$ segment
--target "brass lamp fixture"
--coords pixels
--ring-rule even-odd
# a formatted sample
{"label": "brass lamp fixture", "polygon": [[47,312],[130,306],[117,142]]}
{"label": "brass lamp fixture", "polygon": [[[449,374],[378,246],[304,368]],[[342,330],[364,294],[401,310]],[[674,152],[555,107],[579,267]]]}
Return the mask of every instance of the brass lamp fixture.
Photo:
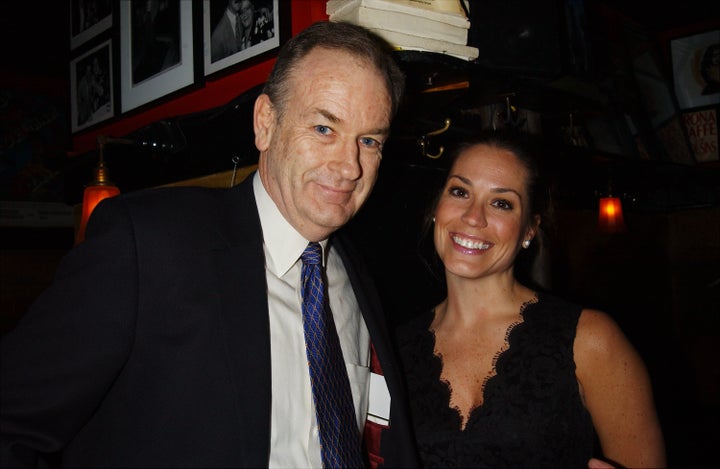
{"label": "brass lamp fixture", "polygon": [[108,179],[108,170],[104,161],[104,148],[107,143],[133,143],[129,140],[109,137],[102,135],[97,137],[99,152],[98,164],[94,171],[94,180],[87,185],[84,190],[82,209],[82,213],[78,231],[76,235],[75,243],[78,244],[84,240],[85,230],[89,219],[94,209],[103,199],[115,196],[120,194],[120,189]]}

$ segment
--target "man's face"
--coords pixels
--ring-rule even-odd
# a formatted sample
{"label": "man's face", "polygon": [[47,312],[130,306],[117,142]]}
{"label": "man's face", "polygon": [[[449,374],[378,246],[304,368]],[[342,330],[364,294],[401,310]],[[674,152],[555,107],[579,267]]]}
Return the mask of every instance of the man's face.
{"label": "man's face", "polygon": [[242,0],[240,3],[240,8],[239,12],[241,21],[245,29],[250,29],[253,24],[254,19],[254,15],[253,6],[250,0]]}
{"label": "man's face", "polygon": [[263,184],[283,215],[294,228],[310,241],[318,241],[324,239],[351,219],[366,200],[376,180],[381,157],[382,147],[389,133],[391,114],[391,99],[382,76],[373,66],[344,52],[320,47],[310,52],[297,66],[292,76],[284,112],[280,116],[265,94],[259,97],[255,109],[256,145],[260,151],[259,170]]}
{"label": "man's face", "polygon": [[230,0],[228,4],[229,8],[235,13],[240,13],[240,9],[242,1],[243,0]]}

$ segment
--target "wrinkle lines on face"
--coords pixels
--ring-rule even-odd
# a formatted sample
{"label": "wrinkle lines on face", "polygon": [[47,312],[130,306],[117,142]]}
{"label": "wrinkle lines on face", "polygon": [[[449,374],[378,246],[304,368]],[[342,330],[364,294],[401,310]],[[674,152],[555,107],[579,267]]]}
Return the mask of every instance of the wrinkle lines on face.
{"label": "wrinkle lines on face", "polygon": [[261,152],[261,177],[268,192],[285,218],[308,240],[322,240],[349,221],[365,202],[376,180],[380,159],[380,148],[388,133],[368,133],[389,128],[391,107],[390,95],[380,74],[372,67],[344,52],[318,47],[298,63],[291,79],[284,110],[276,122],[266,150]]}

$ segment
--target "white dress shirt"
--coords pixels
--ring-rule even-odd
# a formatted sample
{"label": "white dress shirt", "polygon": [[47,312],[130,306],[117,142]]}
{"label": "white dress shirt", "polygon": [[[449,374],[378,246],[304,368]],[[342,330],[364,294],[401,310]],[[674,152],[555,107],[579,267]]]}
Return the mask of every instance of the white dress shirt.
{"label": "white dress shirt", "polygon": [[242,32],[238,30],[239,13],[233,12],[230,8],[226,8],[225,13],[229,20],[233,30],[236,37],[239,37],[242,33]]}
{"label": "white dress shirt", "polygon": [[[301,255],[308,243],[283,217],[263,186],[258,173],[254,174],[253,185],[263,233],[268,291],[271,342],[272,396],[271,434],[269,466],[291,468],[322,467],[318,429],[316,421],[305,346],[301,307]],[[332,247],[326,252],[326,240],[321,242],[327,272],[329,299],[350,381],[359,433],[362,434],[367,415],[370,375],[370,338],[342,261]]]}

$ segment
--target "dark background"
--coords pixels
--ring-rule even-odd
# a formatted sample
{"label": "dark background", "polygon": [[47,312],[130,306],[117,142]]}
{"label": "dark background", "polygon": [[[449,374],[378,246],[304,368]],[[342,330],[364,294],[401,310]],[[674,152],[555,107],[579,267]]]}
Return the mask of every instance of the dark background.
{"label": "dark background", "polygon": [[[718,347],[698,340],[697,345],[707,344],[706,360],[695,361],[696,371],[686,363],[687,344],[679,344],[676,322],[693,325],[693,337],[707,339],[701,332],[717,337],[716,319],[702,332],[709,311],[717,311],[717,305],[705,304],[692,295],[705,285],[697,279],[717,278],[717,266],[705,262],[705,245],[698,247],[682,240],[708,229],[706,220],[693,218],[690,211],[671,214],[648,212],[635,214],[633,232],[624,237],[597,237],[594,232],[594,211],[574,213],[563,221],[562,232],[575,237],[567,272],[557,275],[567,287],[567,293],[610,309],[644,355],[655,380],[659,409],[665,428],[671,465],[679,467],[695,467],[713,460],[718,437],[718,406],[706,407],[703,402],[716,402],[717,396],[703,396],[694,389],[696,376],[717,381],[717,357],[711,354]],[[3,50],[0,62],[0,92],[17,89],[28,95],[50,100],[58,114],[56,131],[60,136],[44,152],[55,157],[60,168],[72,148],[69,122],[70,0],[37,1],[3,1],[0,7],[0,42]],[[7,232],[3,232],[3,264],[16,267],[2,280],[4,293],[8,284],[19,292],[11,308],[3,309],[3,320],[19,317],[42,283],[49,281],[59,258],[73,241],[67,237],[68,230],[48,237],[48,229],[36,237],[32,230],[23,230],[9,250]],[[373,207],[389,217],[384,225],[362,224],[363,218],[359,217],[361,235],[385,245],[382,255],[413,238],[414,227],[400,227],[402,231],[384,231],[384,227],[395,226],[398,219],[413,218],[426,183],[421,177],[436,180],[436,173],[419,169],[412,173],[412,185],[398,186],[395,178],[404,178],[410,171],[405,167],[387,166],[363,216],[374,222],[379,221]],[[647,0],[588,0],[587,3],[605,3],[646,27],[650,34],[684,28],[720,16],[720,1],[690,0],[667,3]],[[418,272],[398,272],[400,264],[409,270],[415,267],[411,259],[402,260],[403,253],[390,252],[398,262],[378,272],[378,277],[394,296],[385,299],[392,315],[410,303],[423,301],[433,287],[422,284],[409,285],[405,280]],[[679,305],[667,305],[672,287],[687,292]],[[679,261],[667,252],[681,244],[688,244]],[[717,253],[717,238],[711,232],[704,237]],[[123,168],[114,163],[111,170],[121,181]],[[368,258],[379,266],[383,256],[368,253]],[[693,312],[693,316],[671,317],[676,311]],[[679,285],[668,282],[668,270]],[[38,116],[29,108],[26,114]],[[588,182],[579,176],[579,184]],[[5,125],[15,124],[8,118]]]}
{"label": "dark background", "polygon": [[[42,77],[68,79],[70,23],[70,0],[49,0],[41,2],[21,1],[3,1],[0,10],[0,43],[3,49],[0,72],[21,72]],[[662,2],[650,0],[602,0],[602,3],[610,5],[653,31],[663,31],[696,23],[718,15],[720,10],[719,2],[704,0],[691,0],[671,2]]]}

